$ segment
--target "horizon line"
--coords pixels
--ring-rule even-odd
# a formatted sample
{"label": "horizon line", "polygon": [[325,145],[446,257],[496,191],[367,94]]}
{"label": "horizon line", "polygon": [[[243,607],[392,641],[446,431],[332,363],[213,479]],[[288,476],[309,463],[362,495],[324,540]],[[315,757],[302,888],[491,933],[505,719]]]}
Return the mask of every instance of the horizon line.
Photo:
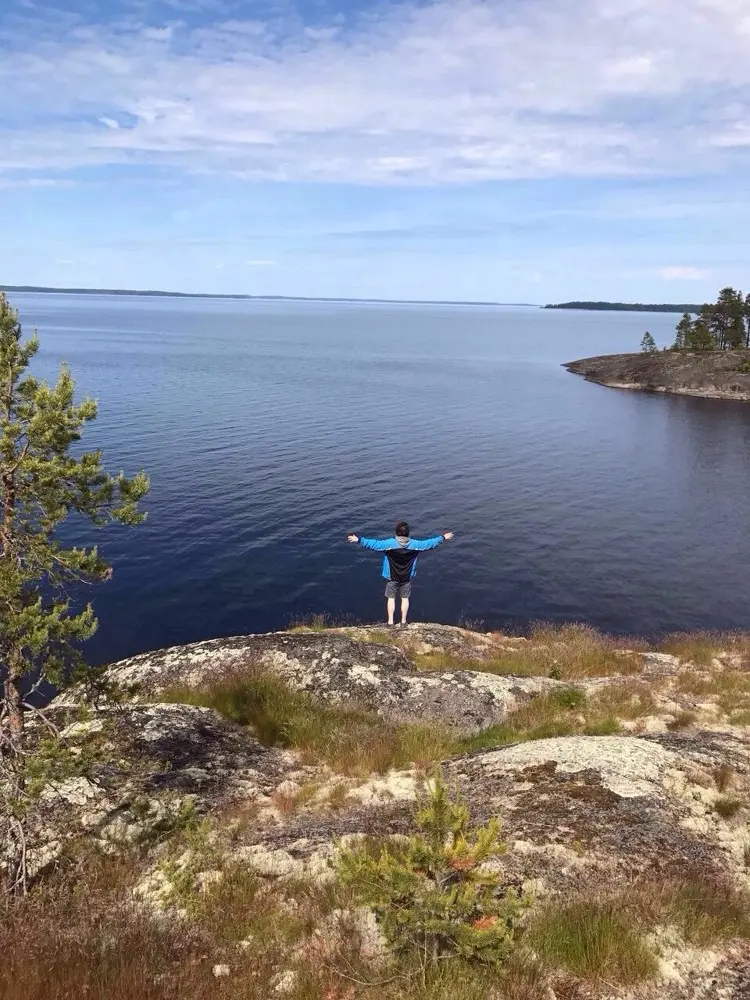
{"label": "horizon line", "polygon": [[234,300],[274,300],[291,301],[411,304],[494,306],[519,306],[533,308],[544,308],[540,303],[469,300],[395,299],[375,297],[359,297],[347,296],[333,297],[315,296],[271,295],[239,293],[182,292],[151,289],[93,288],[0,284],[0,292],[21,293],[107,295],[158,297],[199,298]]}

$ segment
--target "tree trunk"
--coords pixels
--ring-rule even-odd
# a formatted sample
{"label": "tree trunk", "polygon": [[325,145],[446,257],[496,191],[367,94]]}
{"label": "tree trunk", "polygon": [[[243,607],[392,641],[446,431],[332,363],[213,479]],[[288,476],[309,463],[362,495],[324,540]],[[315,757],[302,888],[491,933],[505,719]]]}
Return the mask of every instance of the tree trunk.
{"label": "tree trunk", "polygon": [[13,895],[25,895],[27,890],[25,834],[23,824],[19,817],[18,809],[22,803],[24,786],[23,759],[24,715],[21,686],[23,674],[23,664],[21,658],[15,655],[7,659],[8,674],[4,682],[4,717],[0,734],[0,761],[2,768],[0,779],[3,785],[0,801],[4,812],[0,829],[4,835],[4,854],[6,893]]}
{"label": "tree trunk", "polygon": [[11,745],[16,752],[20,751],[24,730],[24,715],[21,685],[23,672],[21,663],[14,657],[8,664],[8,674],[4,683],[4,704],[7,715],[8,735]]}

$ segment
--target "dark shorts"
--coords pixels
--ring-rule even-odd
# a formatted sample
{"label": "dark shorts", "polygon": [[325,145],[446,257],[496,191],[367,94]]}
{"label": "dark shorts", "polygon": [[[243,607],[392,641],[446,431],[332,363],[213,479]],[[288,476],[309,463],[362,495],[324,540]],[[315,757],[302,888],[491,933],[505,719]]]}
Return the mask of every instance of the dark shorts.
{"label": "dark shorts", "polygon": [[412,581],[408,581],[405,583],[400,583],[390,580],[386,582],[385,595],[388,598],[402,598],[409,599],[411,594]]}

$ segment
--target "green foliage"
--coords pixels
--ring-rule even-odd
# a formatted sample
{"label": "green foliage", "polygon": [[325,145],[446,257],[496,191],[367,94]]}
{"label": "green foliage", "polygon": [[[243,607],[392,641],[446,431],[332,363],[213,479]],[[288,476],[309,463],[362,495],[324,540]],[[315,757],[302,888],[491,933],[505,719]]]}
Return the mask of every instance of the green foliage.
{"label": "green foliage", "polygon": [[685,346],[691,349],[699,351],[714,350],[717,345],[710,328],[705,318],[701,317],[695,321],[689,338]]}
{"label": "green foliage", "polygon": [[342,852],[337,863],[340,883],[353,889],[359,899],[374,910],[388,939],[398,953],[420,955],[431,966],[447,956],[488,964],[500,964],[508,958],[519,920],[529,902],[510,889],[502,891],[498,874],[487,869],[485,864],[505,852],[507,847],[499,838],[499,824],[494,818],[486,826],[470,830],[468,808],[451,800],[441,774],[437,774],[414,819],[419,832],[396,844],[389,843],[377,848],[367,844]]}
{"label": "green foliage", "polygon": [[744,297],[742,292],[726,286],[721,290],[715,303],[705,305],[700,309],[698,317],[694,322],[689,312],[685,312],[678,324],[675,333],[674,349],[686,348],[694,350],[714,350],[737,349],[750,346],[750,295]]}
{"label": "green foliage", "polygon": [[102,763],[105,739],[104,733],[100,731],[89,735],[79,741],[67,740],[55,735],[51,735],[40,741],[34,752],[25,759],[22,778],[25,796],[22,800],[18,800],[17,805],[25,809],[46,790],[50,790],[72,778],[89,778],[97,764]]}
{"label": "green foliage", "polygon": [[680,349],[684,348],[690,344],[694,327],[694,322],[690,312],[685,312],[676,327],[675,334],[675,340],[673,344],[673,349]]}
{"label": "green foliage", "polygon": [[658,349],[655,340],[649,331],[646,331],[642,339],[640,347],[642,353],[655,353]]}
{"label": "green foliage", "polygon": [[88,674],[77,644],[91,637],[98,626],[91,605],[75,610],[68,595],[72,586],[107,580],[112,571],[95,547],[64,547],[56,538],[56,528],[72,515],[99,527],[114,521],[133,526],[145,518],[137,506],[148,490],[148,479],[143,472],[129,479],[122,474],[112,476],[103,469],[101,451],[80,451],[77,446],[85,426],[97,416],[97,404],[90,398],[76,404],[74,379],[64,365],[54,385],[49,385],[26,372],[40,345],[35,335],[24,343],[17,313],[0,293],[0,539],[3,557],[0,566],[0,659],[10,674],[4,702],[12,739],[19,740],[23,729],[23,707],[19,693],[23,676],[39,670],[45,679],[58,686]]}

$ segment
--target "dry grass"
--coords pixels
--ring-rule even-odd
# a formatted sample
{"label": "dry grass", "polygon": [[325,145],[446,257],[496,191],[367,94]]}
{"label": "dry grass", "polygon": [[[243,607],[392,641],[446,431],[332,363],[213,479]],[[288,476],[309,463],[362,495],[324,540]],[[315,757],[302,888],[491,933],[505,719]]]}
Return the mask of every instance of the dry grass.
{"label": "dry grass", "polygon": [[463,752],[492,748],[513,743],[570,735],[612,735],[622,731],[619,722],[608,710],[588,701],[584,692],[574,688],[554,688],[549,694],[533,698],[520,708],[507,716],[503,722],[462,740],[459,747]]}
{"label": "dry grass", "polygon": [[702,666],[710,666],[715,658],[721,654],[732,654],[741,657],[743,665],[750,665],[750,634],[737,631],[697,631],[675,633],[666,637],[659,646],[660,650],[677,656],[681,659]]}
{"label": "dry grass", "polygon": [[714,809],[719,816],[725,819],[729,819],[735,816],[740,810],[744,808],[745,804],[744,800],[733,796],[723,796],[714,801]]}
{"label": "dry grass", "polygon": [[[438,724],[393,724],[368,711],[334,706],[318,701],[306,693],[296,692],[255,665],[211,682],[201,689],[173,689],[161,696],[164,700],[210,707],[238,724],[251,727],[262,743],[296,750],[305,764],[325,763],[342,775],[362,778],[374,773],[412,766],[422,768],[469,750],[488,749],[516,742],[575,734],[612,735],[622,731],[617,716],[632,718],[650,712],[651,704],[645,688],[637,683],[605,687],[591,700],[575,688],[562,687],[531,699],[501,723],[464,738]],[[300,804],[296,797],[277,803],[282,812],[292,812]]]}
{"label": "dry grass", "polygon": [[730,884],[701,872],[687,872],[680,879],[645,878],[617,894],[592,890],[573,899],[549,902],[529,923],[527,942],[545,962],[584,980],[630,984],[655,975],[659,964],[645,937],[648,932],[660,926],[676,926],[687,942],[700,947],[709,947],[721,941],[750,938],[750,901]]}
{"label": "dry grass", "polygon": [[645,928],[634,923],[627,913],[622,911],[615,900],[582,897],[569,902],[551,905],[544,909],[529,926],[528,936],[530,944],[543,961],[585,980],[615,982],[619,984],[630,985],[655,976],[658,970],[658,959],[646,941]]}
{"label": "dry grass", "polygon": [[323,704],[306,693],[292,691],[280,680],[255,667],[213,681],[200,690],[173,689],[162,696],[163,700],[210,707],[238,724],[251,727],[259,740],[266,745],[290,748],[299,752],[303,763],[326,763],[340,774],[359,777],[413,765],[424,766],[455,753],[456,739],[445,727],[427,724],[390,724],[372,712]]}
{"label": "dry grass", "polygon": [[[645,879],[618,893],[589,892],[574,898],[549,902],[531,917],[524,936],[505,968],[487,969],[455,959],[425,971],[418,955],[406,955],[399,965],[379,970],[367,965],[360,953],[360,940],[354,930],[323,938],[316,934],[334,910],[354,906],[358,900],[340,886],[264,880],[237,863],[217,861],[223,877],[201,893],[194,884],[183,886],[178,903],[185,906],[185,919],[150,921],[134,906],[130,890],[140,872],[135,862],[86,852],[67,863],[35,893],[0,912],[0,996],[5,1000],[266,1000],[274,994],[274,977],[284,969],[298,974],[288,1000],[466,1000],[544,1000],[551,974],[562,974],[576,997],[576,982],[628,985],[654,976],[658,964],[645,935],[656,926],[675,925],[689,943],[707,948],[721,941],[750,938],[747,900],[731,885],[697,872],[676,880]],[[216,964],[228,964],[231,976],[217,979],[211,971]]]}
{"label": "dry grass", "polygon": [[633,719],[642,718],[651,714],[657,709],[652,690],[645,683],[635,680],[625,682],[608,685],[599,689],[592,699],[593,705],[602,712],[623,719]]}
{"label": "dry grass", "polygon": [[691,670],[682,671],[677,678],[677,687],[679,691],[693,696],[715,701],[722,712],[729,716],[735,716],[740,712],[750,711],[750,672],[731,668],[725,668],[710,673]]}
{"label": "dry grass", "polygon": [[[16,903],[0,917],[0,996],[7,1000],[142,1000],[147,997],[151,1000],[198,1000],[203,997],[222,1000],[229,995],[211,975],[211,966],[204,960],[205,944],[200,934],[167,923],[151,924],[138,913],[126,890],[135,875],[132,865],[112,859],[90,858],[85,869],[71,876],[56,878],[25,901]],[[248,1000],[261,1000],[261,992],[247,992]]]}
{"label": "dry grass", "polygon": [[[519,954],[502,970],[490,970],[455,959],[434,970],[422,968],[419,955],[408,956],[400,966],[375,969],[360,956],[360,939],[354,927],[321,937],[317,932],[335,910],[357,902],[341,887],[264,880],[238,865],[223,867],[223,878],[203,892],[185,888],[190,903],[182,920],[151,920],[134,905],[130,890],[139,874],[136,864],[89,853],[51,879],[32,896],[0,911],[0,996],[5,1000],[265,1000],[274,995],[277,974],[291,969],[298,978],[286,996],[291,1000],[466,1000],[544,1000],[543,975],[536,962]],[[231,975],[217,978],[212,972],[215,965],[228,965]]]}
{"label": "dry grass", "polygon": [[[224,878],[204,893],[194,890],[184,920],[149,920],[133,903],[130,891],[137,875],[135,865],[93,855],[75,873],[55,878],[26,900],[19,901],[0,915],[0,995],[5,1000],[266,1000],[274,994],[274,978],[280,970],[294,969],[299,979],[288,995],[291,1000],[321,1000],[326,996],[346,998],[345,971],[357,967],[359,944],[356,933],[338,938],[322,952],[313,933],[337,905],[348,902],[343,896],[302,884],[281,889],[237,866],[224,869]],[[230,976],[217,978],[212,969],[221,963],[230,966]],[[248,949],[239,947],[241,941],[250,941]]]}
{"label": "dry grass", "polygon": [[621,905],[626,912],[633,913],[636,918],[647,922],[649,926],[676,925],[687,942],[706,948],[723,940],[750,939],[750,900],[727,881],[701,871],[686,871],[682,877],[674,879],[644,879],[625,892],[621,898]]}
{"label": "dry grass", "polygon": [[688,728],[696,722],[697,718],[697,713],[687,710],[683,710],[667,722],[667,729],[671,731],[678,731],[682,729]]}
{"label": "dry grass", "polygon": [[471,670],[512,676],[545,676],[563,680],[572,680],[600,676],[638,674],[642,668],[642,658],[639,652],[644,646],[639,642],[629,642],[630,651],[621,650],[622,643],[588,626],[574,624],[562,626],[537,625],[533,628],[530,638],[515,649],[500,650],[491,657],[484,659],[457,658],[448,654],[438,653],[415,656],[417,668],[433,670]]}
{"label": "dry grass", "polygon": [[311,615],[293,620],[290,625],[288,631],[292,633],[323,632],[338,627],[342,624],[327,613],[317,613]]}
{"label": "dry grass", "polygon": [[734,779],[734,770],[728,765],[724,763],[713,769],[712,776],[717,789],[722,793],[728,790],[732,784]]}

